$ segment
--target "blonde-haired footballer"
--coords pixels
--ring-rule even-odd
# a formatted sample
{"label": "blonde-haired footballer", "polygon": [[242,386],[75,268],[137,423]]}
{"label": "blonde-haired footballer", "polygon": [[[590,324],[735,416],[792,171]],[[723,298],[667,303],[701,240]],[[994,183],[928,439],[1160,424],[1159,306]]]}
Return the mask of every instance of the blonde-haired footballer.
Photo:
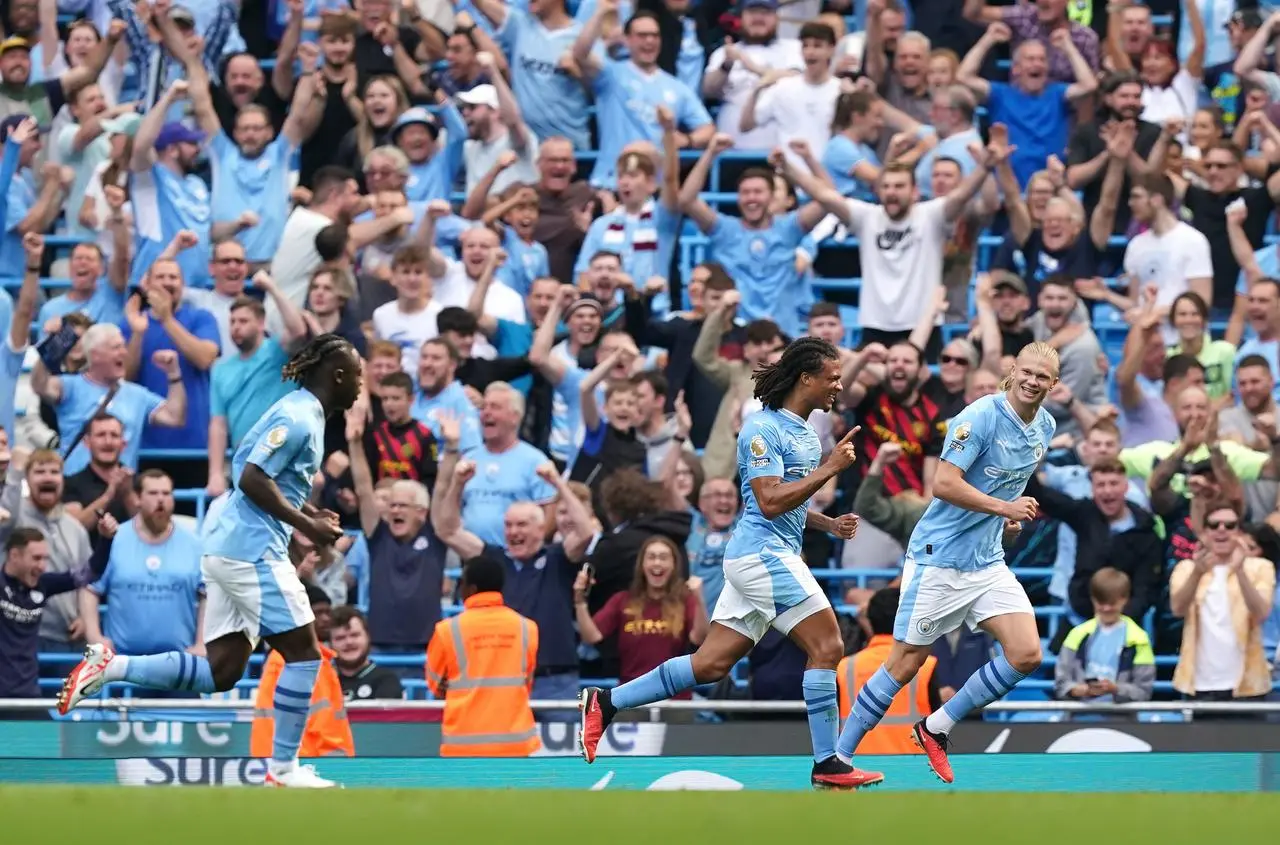
{"label": "blonde-haired footballer", "polygon": [[1059,378],[1058,352],[1044,343],[1033,343],[1022,349],[998,393],[982,397],[963,410],[950,424],[933,490],[935,496],[912,533],[906,555],[892,649],[885,663],[862,687],[837,743],[837,755],[848,761],[864,735],[879,723],[896,695],[918,672],[936,639],[964,625],[990,633],[1002,646],[1002,653],[978,669],[953,698],[913,727],[912,734],[937,777],[950,784],[954,777],[947,755],[948,733],[966,714],[1003,696],[1041,665],[1040,640],[1030,600],[1003,560],[1002,532],[1036,516],[1038,502],[1023,495],[1028,479],[1036,471],[1056,430],[1055,420],[1041,405]]}

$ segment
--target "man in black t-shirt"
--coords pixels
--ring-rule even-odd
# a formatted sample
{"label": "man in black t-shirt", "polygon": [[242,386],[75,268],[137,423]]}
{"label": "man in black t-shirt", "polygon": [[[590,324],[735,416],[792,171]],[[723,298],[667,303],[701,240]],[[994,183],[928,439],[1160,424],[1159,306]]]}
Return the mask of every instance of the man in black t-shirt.
{"label": "man in black t-shirt", "polygon": [[334,663],[345,700],[398,699],[403,698],[403,689],[399,678],[392,670],[377,665],[369,659],[370,645],[367,620],[362,611],[350,606],[341,606],[333,610],[330,629],[332,647],[336,654]]}
{"label": "man in black t-shirt", "polygon": [[391,0],[361,0],[357,5],[360,29],[356,37],[354,59],[358,72],[361,91],[370,78],[381,75],[390,75],[399,77],[412,98],[422,100],[429,94],[422,79],[418,63],[431,61],[444,57],[445,37],[430,24],[421,19],[415,2],[407,5],[402,11],[413,25],[395,25],[392,21],[392,11],[395,5]]}
{"label": "man in black t-shirt", "polygon": [[1280,167],[1271,167],[1265,187],[1239,189],[1238,185],[1243,171],[1243,152],[1230,141],[1223,140],[1215,143],[1204,155],[1207,187],[1187,186],[1181,199],[1181,216],[1209,239],[1213,269],[1213,308],[1221,313],[1231,311],[1235,301],[1235,292],[1240,268],[1232,252],[1226,224],[1226,209],[1236,199],[1244,201],[1247,211],[1244,230],[1254,250],[1261,248],[1269,219],[1280,191]]}
{"label": "man in black t-shirt", "polygon": [[65,479],[63,502],[67,514],[75,518],[89,533],[91,542],[96,545],[98,538],[98,522],[104,512],[109,514],[122,526],[137,513],[139,506],[138,495],[133,486],[133,471],[120,463],[120,456],[125,445],[123,425],[120,420],[103,411],[89,421],[84,439],[90,453],[90,462],[85,469]]}
{"label": "man in black t-shirt", "polygon": [[[1110,157],[1107,140],[1102,137],[1103,126],[1116,121],[1131,121],[1136,123],[1137,133],[1130,159],[1136,156],[1145,163],[1161,161],[1172,133],[1166,133],[1162,127],[1139,119],[1142,109],[1143,84],[1137,74],[1131,73],[1115,73],[1102,84],[1103,106],[1097,120],[1077,127],[1069,142],[1066,181],[1071,190],[1081,190],[1087,219],[1091,217],[1101,198],[1103,182]],[[1121,199],[1111,228],[1113,232],[1124,232],[1129,224],[1130,216],[1127,200],[1131,186],[1128,170],[1119,195]]]}
{"label": "man in black t-shirt", "polygon": [[354,58],[357,30],[357,21],[345,14],[322,15],[318,43],[323,62],[318,70],[309,64],[311,51],[298,46],[302,23],[301,12],[294,12],[282,38],[272,79],[272,87],[278,91],[293,91],[297,80],[294,74],[294,59],[302,56],[304,72],[321,74],[328,88],[319,127],[301,147],[299,185],[310,187],[312,178],[319,168],[333,163],[335,144],[356,126],[356,115],[360,113],[358,75]]}

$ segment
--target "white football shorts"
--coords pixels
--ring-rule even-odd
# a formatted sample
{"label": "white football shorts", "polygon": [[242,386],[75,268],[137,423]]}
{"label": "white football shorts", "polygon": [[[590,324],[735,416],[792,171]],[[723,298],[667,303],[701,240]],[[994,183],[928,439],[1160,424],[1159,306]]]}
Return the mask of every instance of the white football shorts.
{"label": "white football shorts", "polygon": [[772,626],[785,636],[805,618],[832,606],[810,570],[798,554],[765,548],[759,553],[723,561],[725,583],[710,621],[722,624],[757,643]]}
{"label": "white football shorts", "polygon": [[905,561],[900,588],[901,598],[894,625],[894,639],[913,645],[930,645],[938,638],[967,624],[974,632],[985,619],[1005,614],[1020,613],[1033,614],[1033,609],[1024,589],[1006,565],[998,564],[977,570],[965,571],[934,566],[921,566],[908,556]]}
{"label": "white football shorts", "polygon": [[286,561],[261,561],[254,563],[205,554],[200,561],[207,592],[204,634],[206,644],[232,633],[243,632],[255,647],[260,639],[282,634],[313,622],[314,618],[306,592],[292,564]]}

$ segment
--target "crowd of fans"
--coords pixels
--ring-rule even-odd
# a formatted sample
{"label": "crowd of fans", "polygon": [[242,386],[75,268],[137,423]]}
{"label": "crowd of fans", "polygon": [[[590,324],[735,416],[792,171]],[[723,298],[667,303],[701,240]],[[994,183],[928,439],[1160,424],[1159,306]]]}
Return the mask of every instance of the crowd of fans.
{"label": "crowd of fans", "polygon": [[[506,604],[538,625],[534,699],[574,698],[582,677],[632,678],[701,641],[722,585],[723,547],[740,509],[735,434],[756,408],[750,373],[801,334],[839,345],[845,385],[838,408],[811,418],[828,448],[856,423],[859,462],[813,500],[813,508],[863,516],[858,538],[842,545],[816,532],[804,544],[809,566],[850,570],[831,583],[852,652],[876,633],[859,612],[890,579],[854,580],[857,568],[893,569],[928,499],[947,422],[967,403],[995,391],[1015,352],[1034,339],[1059,349],[1062,380],[1047,405],[1059,423],[1054,448],[1030,489],[1044,513],[1008,545],[1013,565],[1053,569],[1053,578],[1027,581],[1056,657],[1055,695],[1078,700],[1146,700],[1159,674],[1181,695],[1227,701],[1268,695],[1280,632],[1274,563],[1280,562],[1280,248],[1267,239],[1280,192],[1280,84],[1271,47],[1280,19],[1244,5],[1222,20],[1222,5],[1036,2],[994,7],[977,0],[740,0],[527,0],[270,0],[9,0],[0,3],[0,172],[3,345],[0,390],[6,555],[0,609],[0,697],[28,696],[68,666],[35,659],[103,640],[132,655],[203,646],[199,539],[175,520],[175,490],[202,489],[216,509],[230,487],[228,452],[286,390],[279,370],[295,344],[327,331],[349,338],[365,357],[367,395],[345,419],[331,419],[315,502],[342,514],[350,535],[332,552],[295,537],[294,552],[348,697],[394,697],[423,678],[422,659],[437,622],[455,607],[455,561],[483,555],[504,563]],[[751,659],[747,695],[798,699],[804,654],[771,635]],[[990,639],[966,630],[938,641],[936,678],[944,699],[988,656]],[[370,653],[416,657],[395,670],[371,663]],[[56,594],[35,589],[44,571],[64,574]],[[1179,654],[1171,676],[1155,656]]]}

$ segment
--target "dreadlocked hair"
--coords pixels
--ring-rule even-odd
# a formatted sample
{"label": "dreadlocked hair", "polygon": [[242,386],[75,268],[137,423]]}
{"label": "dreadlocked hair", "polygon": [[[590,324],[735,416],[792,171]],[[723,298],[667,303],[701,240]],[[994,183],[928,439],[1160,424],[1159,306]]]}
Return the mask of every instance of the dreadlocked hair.
{"label": "dreadlocked hair", "polygon": [[839,352],[830,342],[814,337],[803,337],[792,342],[785,349],[780,360],[774,364],[762,364],[757,366],[753,373],[755,383],[753,395],[767,407],[773,409],[780,408],[800,377],[806,374],[814,375],[820,373],[826,361],[839,359]]}
{"label": "dreadlocked hair", "polygon": [[329,333],[315,336],[296,352],[282,368],[282,381],[304,383],[313,370],[326,358],[341,351],[355,349],[348,340],[336,334]]}

